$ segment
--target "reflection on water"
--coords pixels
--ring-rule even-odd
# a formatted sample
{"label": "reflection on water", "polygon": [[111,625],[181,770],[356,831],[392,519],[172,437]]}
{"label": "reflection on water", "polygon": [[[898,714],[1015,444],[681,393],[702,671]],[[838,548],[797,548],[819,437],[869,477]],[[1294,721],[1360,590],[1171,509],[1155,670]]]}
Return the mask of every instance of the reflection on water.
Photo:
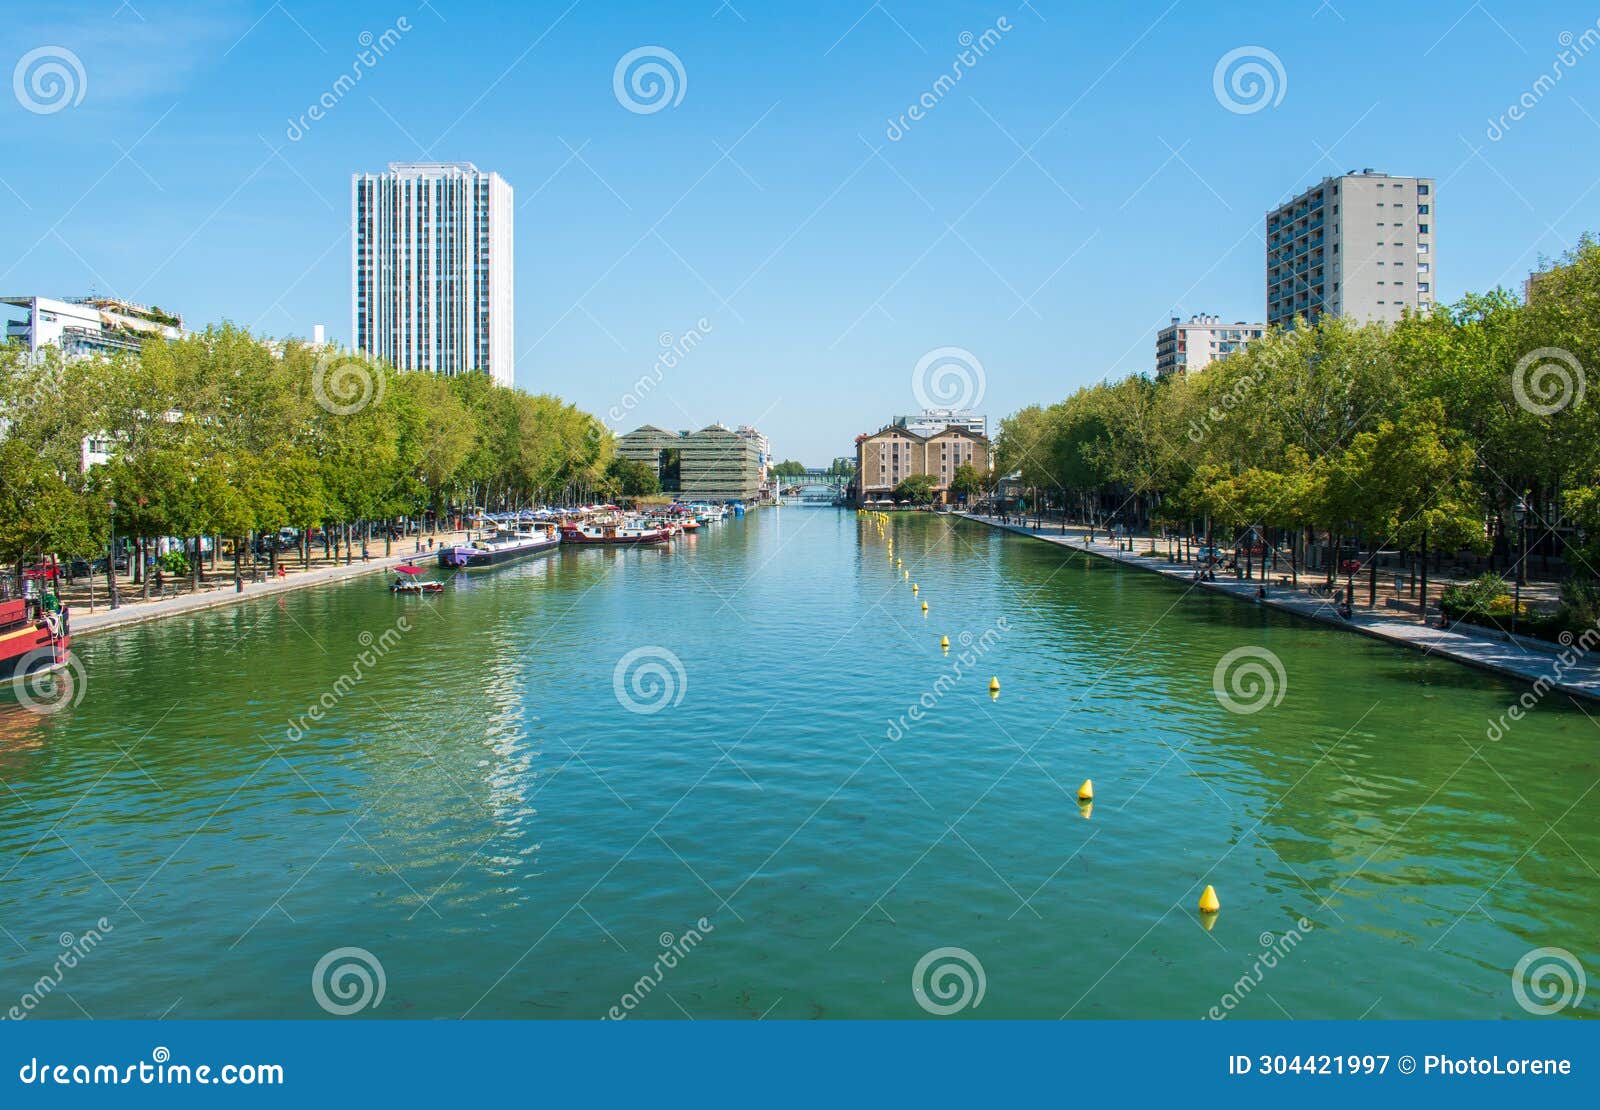
{"label": "reflection on water", "polygon": [[[48,967],[61,935],[106,918],[115,929],[35,1011],[41,1017],[322,1017],[307,978],[327,952],[354,945],[381,960],[388,989],[371,1017],[601,1017],[702,917],[711,927],[628,1012],[642,1017],[925,1017],[910,978],[928,953],[959,948],[985,975],[980,1017],[1201,1017],[1220,1005],[1243,1018],[1520,1016],[1510,971],[1530,949],[1558,945],[1590,960],[1600,901],[1600,757],[1590,716],[1553,698],[1495,743],[1484,733],[1518,691],[1474,673],[947,518],[896,518],[884,538],[849,512],[785,507],[717,526],[663,550],[579,550],[456,579],[439,598],[393,598],[375,577],[81,641],[88,688],[82,703],[45,718],[0,702],[0,1012]],[[1279,699],[1254,712],[1229,712],[1212,687],[1220,660],[1246,646],[1280,661]],[[613,674],[624,655],[647,647],[681,686],[653,713],[619,706]],[[1194,904],[1210,882],[1224,905],[1207,932]],[[1264,950],[1275,966],[1239,993]],[[1080,806],[1077,785],[1092,777],[1095,800]],[[1566,1016],[1598,1012],[1587,998]]]}

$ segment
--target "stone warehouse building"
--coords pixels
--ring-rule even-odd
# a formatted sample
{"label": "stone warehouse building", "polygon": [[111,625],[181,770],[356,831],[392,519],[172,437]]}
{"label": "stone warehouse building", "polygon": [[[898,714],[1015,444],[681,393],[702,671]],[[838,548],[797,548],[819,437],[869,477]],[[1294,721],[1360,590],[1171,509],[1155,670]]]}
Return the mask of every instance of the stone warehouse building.
{"label": "stone warehouse building", "polygon": [[959,426],[950,426],[931,435],[924,436],[903,426],[891,424],[877,432],[859,437],[857,443],[855,496],[858,504],[892,500],[894,488],[908,477],[924,474],[934,478],[936,497],[941,503],[949,500],[949,486],[959,465],[970,464],[981,474],[990,470],[989,439]]}

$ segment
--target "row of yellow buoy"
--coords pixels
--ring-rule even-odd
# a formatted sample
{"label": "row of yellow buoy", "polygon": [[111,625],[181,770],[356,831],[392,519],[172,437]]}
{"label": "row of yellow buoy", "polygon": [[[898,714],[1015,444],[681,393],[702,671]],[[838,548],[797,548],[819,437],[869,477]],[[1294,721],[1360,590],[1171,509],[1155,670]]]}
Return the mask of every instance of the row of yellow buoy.
{"label": "row of yellow buoy", "polygon": [[[889,519],[886,513],[858,510],[858,517],[874,520],[878,536],[887,540],[888,559],[896,569],[902,569],[903,581],[909,581],[909,570],[904,568],[903,560],[894,555],[892,538],[886,535],[885,526]],[[1200,897],[1198,907],[1203,927],[1210,931],[1222,906],[1213,885],[1207,884]],[[1078,789],[1077,796],[1081,816],[1088,820],[1091,816],[1094,798],[1093,779],[1086,779]],[[992,676],[989,686],[991,699],[997,699],[1000,691],[999,676]],[[948,635],[941,635],[940,647],[943,652],[949,652],[950,643]],[[920,591],[918,583],[911,583],[912,597],[919,597]],[[925,616],[929,608],[927,601],[923,600],[920,606]]]}

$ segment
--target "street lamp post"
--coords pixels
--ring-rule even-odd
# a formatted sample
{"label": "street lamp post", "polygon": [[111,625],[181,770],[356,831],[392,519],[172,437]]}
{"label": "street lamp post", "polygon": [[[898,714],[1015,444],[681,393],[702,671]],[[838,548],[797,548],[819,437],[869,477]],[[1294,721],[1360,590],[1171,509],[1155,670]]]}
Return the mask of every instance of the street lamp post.
{"label": "street lamp post", "polygon": [[107,504],[110,522],[110,535],[107,566],[109,599],[109,605],[112,611],[120,607],[120,599],[115,567],[117,542],[115,528],[115,515],[117,507],[115,499],[108,499]]}

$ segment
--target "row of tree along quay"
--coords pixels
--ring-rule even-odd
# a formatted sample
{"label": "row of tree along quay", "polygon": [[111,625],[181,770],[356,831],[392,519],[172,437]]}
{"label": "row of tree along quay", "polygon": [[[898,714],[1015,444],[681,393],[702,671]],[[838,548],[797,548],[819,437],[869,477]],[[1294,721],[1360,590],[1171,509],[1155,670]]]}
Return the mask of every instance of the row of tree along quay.
{"label": "row of tree along quay", "polygon": [[[109,586],[123,569],[143,596],[149,597],[152,577],[172,577],[200,589],[205,554],[218,574],[218,552],[232,551],[221,573],[241,583],[246,558],[276,574],[285,560],[309,565],[314,544],[347,563],[381,540],[386,555],[398,536],[421,535],[478,510],[497,511],[539,504],[572,503],[621,494],[624,470],[610,434],[598,420],[555,397],[495,385],[484,373],[448,377],[426,372],[402,372],[351,354],[262,339],[234,326],[221,326],[179,341],[147,343],[139,352],[64,361],[52,347],[33,357],[16,345],[0,345],[0,556],[15,591],[29,566],[56,563],[69,575],[99,572],[102,560]],[[106,458],[90,466],[89,445]]]}
{"label": "row of tree along quay", "polygon": [[[1393,604],[1428,619],[1429,613],[1556,639],[1595,626],[1600,612],[1600,412],[1585,373],[1600,364],[1600,245],[1589,238],[1530,281],[1527,301],[1500,289],[1385,326],[1329,317],[1277,331],[1193,375],[1135,376],[1085,387],[1054,405],[1029,407],[1002,421],[996,444],[997,474],[1016,476],[1028,514],[1150,532],[1149,551],[1215,568],[1219,560],[1239,576],[1299,585],[1302,571],[1322,581],[1314,586],[1376,605],[1380,572],[1396,575]],[[1534,606],[1523,595],[1530,566],[1542,579]],[[1430,601],[1429,580],[1450,582]]]}

